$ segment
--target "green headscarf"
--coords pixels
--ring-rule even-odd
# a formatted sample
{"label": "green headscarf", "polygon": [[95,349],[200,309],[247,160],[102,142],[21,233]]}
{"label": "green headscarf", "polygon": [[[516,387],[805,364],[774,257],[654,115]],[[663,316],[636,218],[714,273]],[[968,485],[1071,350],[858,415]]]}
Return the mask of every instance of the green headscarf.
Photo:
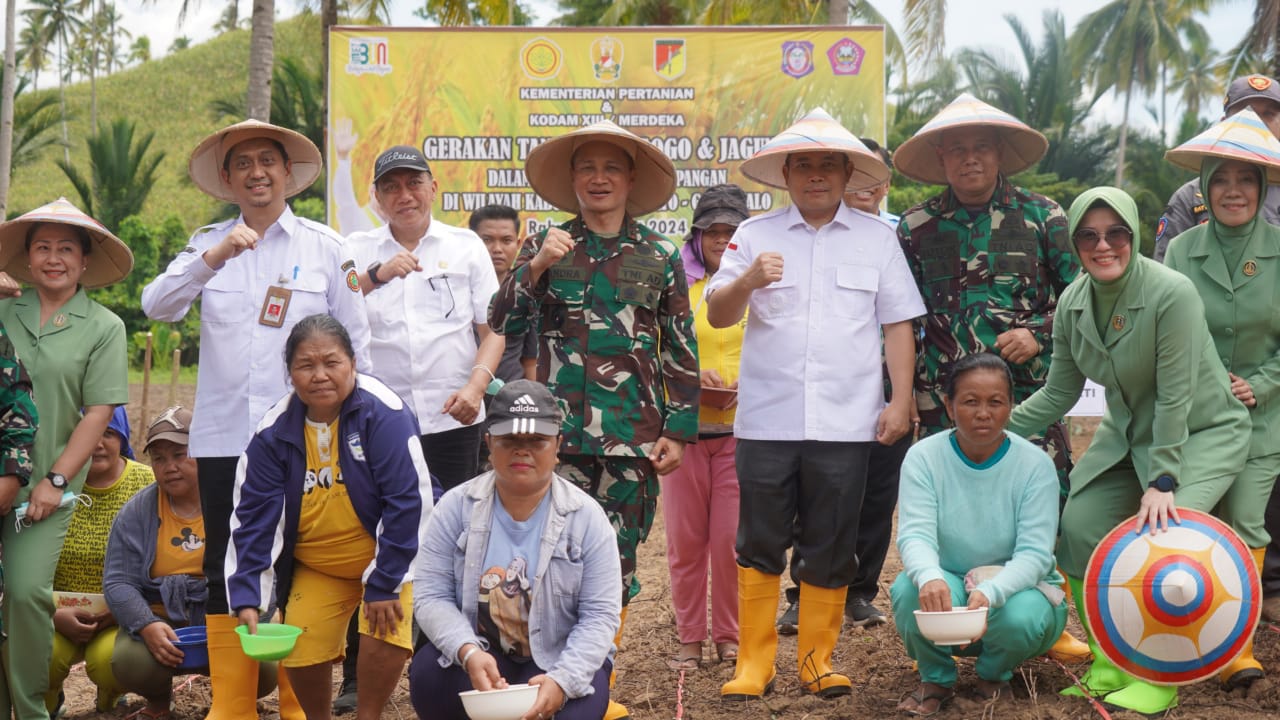
{"label": "green headscarf", "polygon": [[1116,302],[1123,291],[1138,261],[1140,244],[1140,226],[1138,209],[1132,197],[1117,187],[1101,186],[1087,190],[1075,199],[1068,211],[1069,230],[1073,255],[1080,261],[1079,253],[1075,245],[1074,237],[1077,228],[1088,211],[1099,206],[1108,207],[1119,215],[1122,221],[1133,232],[1129,260],[1120,277],[1109,282],[1098,281],[1089,274],[1089,282],[1093,303],[1093,318],[1100,335],[1105,336],[1107,320],[1112,315]]}
{"label": "green headscarf", "polygon": [[1229,159],[1213,156],[1206,156],[1201,166],[1199,185],[1210,218],[1209,231],[1220,247],[1227,267],[1233,276],[1250,239],[1259,225],[1259,218],[1267,186],[1265,169],[1252,164],[1248,166],[1257,174],[1259,191],[1254,215],[1244,224],[1233,227],[1225,225],[1217,219],[1210,201],[1209,183],[1212,176]]}

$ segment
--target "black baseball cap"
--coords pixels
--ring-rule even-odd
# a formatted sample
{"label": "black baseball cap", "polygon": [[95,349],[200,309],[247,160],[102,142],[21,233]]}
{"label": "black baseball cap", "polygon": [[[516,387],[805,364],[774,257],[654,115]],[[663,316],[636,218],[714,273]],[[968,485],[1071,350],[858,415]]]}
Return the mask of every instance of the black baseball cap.
{"label": "black baseball cap", "polygon": [[1267,76],[1255,74],[1235,78],[1230,84],[1224,102],[1224,114],[1228,114],[1239,105],[1252,99],[1265,99],[1280,103],[1280,83]]}
{"label": "black baseball cap", "polygon": [[532,434],[555,436],[560,434],[562,417],[557,402],[545,385],[531,380],[518,380],[506,384],[498,391],[490,405],[488,419],[488,434],[496,436],[515,434]]}
{"label": "black baseball cap", "polygon": [[378,182],[385,174],[393,170],[406,169],[431,173],[430,168],[424,154],[417,148],[405,145],[398,145],[390,148],[383,152],[375,161],[374,182]]}

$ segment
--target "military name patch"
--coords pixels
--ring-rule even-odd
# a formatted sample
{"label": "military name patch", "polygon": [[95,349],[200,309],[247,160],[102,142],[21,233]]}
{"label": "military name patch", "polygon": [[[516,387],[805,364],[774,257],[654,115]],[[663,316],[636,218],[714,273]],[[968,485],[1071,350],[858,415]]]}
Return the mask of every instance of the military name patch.
{"label": "military name patch", "polygon": [[571,266],[553,266],[550,270],[550,280],[553,282],[560,281],[585,282],[587,276],[587,272],[586,268]]}
{"label": "military name patch", "polygon": [[354,260],[349,259],[341,265],[341,269],[344,271],[353,269],[355,266]]}

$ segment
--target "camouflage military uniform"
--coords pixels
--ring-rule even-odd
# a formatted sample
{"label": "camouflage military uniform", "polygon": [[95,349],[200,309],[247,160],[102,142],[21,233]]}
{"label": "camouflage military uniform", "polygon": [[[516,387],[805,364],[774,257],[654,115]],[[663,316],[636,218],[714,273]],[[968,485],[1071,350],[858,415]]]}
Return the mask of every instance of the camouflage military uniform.
{"label": "camouflage military uniform", "polygon": [[[904,213],[897,233],[928,310],[921,320],[923,337],[917,359],[916,396],[923,436],[938,432],[950,425],[943,406],[944,384],[953,362],[966,355],[983,351],[1000,352],[994,348],[997,335],[1017,327],[1030,330],[1041,347],[1040,353],[1023,364],[1011,364],[1016,402],[1024,400],[1045,383],[1052,350],[1052,322],[1058,295],[1076,277],[1080,268],[1071,251],[1067,220],[1060,206],[1047,198],[1012,185],[1002,176],[986,209],[976,214],[961,206],[949,189]],[[1064,499],[1071,466],[1070,447],[1062,422],[1050,426],[1043,438],[1032,438],[1055,459]]]}
{"label": "camouflage military uniform", "polygon": [[[1193,179],[1184,184],[1171,196],[1157,225],[1153,257],[1158,262],[1163,262],[1170,241],[1175,237],[1193,227],[1208,222],[1209,214],[1200,190],[1198,179]],[[1270,185],[1262,207],[1262,215],[1269,224],[1280,225],[1280,185]]]}
{"label": "camouflage military uniform", "polygon": [[31,458],[37,425],[37,412],[32,393],[32,382],[3,326],[0,324],[0,475],[15,475],[25,482],[29,480],[33,471]]}
{"label": "camouflage military uniform", "polygon": [[640,590],[635,575],[636,550],[652,525],[659,485],[647,455],[660,436],[691,443],[697,437],[699,378],[696,343],[685,275],[676,244],[627,217],[621,236],[607,239],[589,231],[579,216],[561,226],[577,241],[571,254],[546,271],[535,285],[529,281],[529,264],[545,238],[545,231],[527,239],[514,267],[496,294],[488,316],[491,326],[508,337],[524,334],[532,322],[539,333],[538,378],[557,396],[563,415],[560,473],[600,500],[617,532],[623,572],[624,604]]}

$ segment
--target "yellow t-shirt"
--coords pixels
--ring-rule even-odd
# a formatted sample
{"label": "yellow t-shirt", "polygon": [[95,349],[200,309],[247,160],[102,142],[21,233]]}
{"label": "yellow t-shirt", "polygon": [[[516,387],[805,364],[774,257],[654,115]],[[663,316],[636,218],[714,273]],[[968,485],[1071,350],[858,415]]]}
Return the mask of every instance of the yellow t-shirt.
{"label": "yellow t-shirt", "polygon": [[339,465],[339,428],[336,420],[328,425],[307,420],[305,430],[307,469],[302,498],[294,556],[297,561],[332,576],[347,579],[360,579],[375,555],[376,543],[359,520],[352,505]]}
{"label": "yellow t-shirt", "polygon": [[77,504],[70,520],[56,569],[53,588],[59,591],[85,593],[101,593],[106,547],[112,524],[121,507],[136,493],[154,481],[154,476],[150,467],[125,458],[125,469],[117,480],[106,488],[95,488],[85,484],[83,491],[90,501],[89,505]]}
{"label": "yellow t-shirt", "polygon": [[160,490],[157,494],[160,525],[157,540],[156,556],[151,569],[151,576],[155,578],[181,574],[203,577],[203,562],[205,529],[202,515],[194,518],[184,518],[175,513],[169,503],[166,493]]}

